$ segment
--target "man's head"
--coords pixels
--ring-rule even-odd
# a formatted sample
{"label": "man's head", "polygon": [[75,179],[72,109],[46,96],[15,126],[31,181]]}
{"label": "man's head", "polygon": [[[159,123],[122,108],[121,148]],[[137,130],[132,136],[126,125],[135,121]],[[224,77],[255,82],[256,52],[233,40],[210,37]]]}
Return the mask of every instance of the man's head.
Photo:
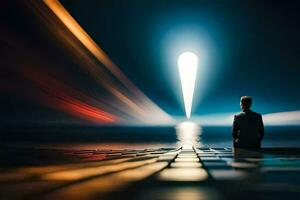
{"label": "man's head", "polygon": [[249,110],[252,104],[252,98],[249,96],[242,96],[240,100],[240,106],[242,110]]}

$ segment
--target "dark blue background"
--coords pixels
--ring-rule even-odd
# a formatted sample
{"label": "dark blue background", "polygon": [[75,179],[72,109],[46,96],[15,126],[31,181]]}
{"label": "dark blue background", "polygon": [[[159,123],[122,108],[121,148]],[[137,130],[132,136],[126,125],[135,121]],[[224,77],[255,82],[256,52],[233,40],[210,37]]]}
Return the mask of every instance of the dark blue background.
{"label": "dark blue background", "polygon": [[[300,18],[298,13],[300,6],[298,1],[223,1],[219,0],[213,1],[122,1],[118,0],[104,1],[84,1],[62,0],[63,5],[84,29],[103,49],[130,79],[151,99],[171,115],[185,116],[177,66],[177,57],[181,52],[189,50],[195,52],[199,57],[199,70],[192,115],[196,115],[233,112],[239,112],[239,98],[243,95],[251,95],[254,99],[254,110],[261,113],[267,113],[300,110],[300,92],[299,88],[300,60]],[[49,124],[82,122],[83,120],[46,106],[16,93],[9,87],[20,86],[24,87],[23,92],[29,94],[34,93],[15,72],[27,65],[22,60],[33,60],[45,68],[45,72],[59,71],[63,81],[80,91],[100,99],[106,95],[104,90],[69,58],[62,45],[48,32],[46,28],[37,17],[34,8],[18,1],[8,1],[1,8],[1,25],[0,38],[1,68],[4,72],[1,78],[1,93],[1,122],[7,122],[11,125],[31,123],[35,125],[41,123]],[[45,67],[40,60],[46,60],[49,67]],[[29,59],[28,55],[34,56]]]}
{"label": "dark blue background", "polygon": [[300,32],[299,5],[296,1],[277,2],[273,1],[83,1],[63,0],[63,4],[77,21],[108,54],[112,59],[128,76],[135,83],[153,100],[170,114],[184,115],[183,105],[179,83],[175,55],[185,50],[197,51],[197,44],[206,54],[205,67],[209,72],[205,80],[199,81],[204,87],[197,88],[193,114],[201,114],[229,112],[235,112],[239,110],[239,98],[243,95],[251,95],[254,99],[254,109],[263,113],[298,110],[300,106],[299,98],[300,94],[298,87],[300,70],[299,64],[300,42],[299,36]]}

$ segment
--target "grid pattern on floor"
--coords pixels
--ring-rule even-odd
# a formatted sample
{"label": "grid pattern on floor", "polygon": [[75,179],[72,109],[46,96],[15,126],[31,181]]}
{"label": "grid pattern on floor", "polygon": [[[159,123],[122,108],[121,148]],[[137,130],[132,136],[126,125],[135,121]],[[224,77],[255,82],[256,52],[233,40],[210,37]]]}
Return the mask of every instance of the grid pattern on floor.
{"label": "grid pattern on floor", "polygon": [[[264,149],[259,152],[244,150],[234,151],[230,148],[192,148],[188,149],[160,148],[156,149],[146,149],[136,150],[132,149],[112,150],[76,150],[26,149],[18,155],[11,155],[13,160],[7,160],[6,165],[1,165],[0,178],[0,199],[113,199],[242,199],[280,199],[287,198],[296,199],[300,197],[300,149],[288,149],[284,148],[270,149]],[[21,166],[22,160],[25,164]]]}

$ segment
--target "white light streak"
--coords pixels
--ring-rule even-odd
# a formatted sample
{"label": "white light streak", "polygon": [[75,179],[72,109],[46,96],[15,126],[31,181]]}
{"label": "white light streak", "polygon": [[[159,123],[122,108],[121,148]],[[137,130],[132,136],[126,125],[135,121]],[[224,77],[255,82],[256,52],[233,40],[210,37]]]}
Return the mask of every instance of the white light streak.
{"label": "white light streak", "polygon": [[186,52],[182,54],[181,54],[178,59],[178,63],[179,73],[181,81],[182,91],[184,99],[184,102],[186,115],[188,119],[190,118],[192,105],[194,91],[198,64],[198,59],[196,55],[194,53],[190,52]]}

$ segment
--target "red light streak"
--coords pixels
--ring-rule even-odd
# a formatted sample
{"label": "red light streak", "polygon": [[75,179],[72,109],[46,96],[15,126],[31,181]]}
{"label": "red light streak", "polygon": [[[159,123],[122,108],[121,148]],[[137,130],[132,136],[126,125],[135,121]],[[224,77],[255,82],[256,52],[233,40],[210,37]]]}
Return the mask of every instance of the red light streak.
{"label": "red light streak", "polygon": [[30,70],[24,70],[23,75],[33,83],[34,89],[34,97],[39,100],[43,103],[52,107],[58,109],[67,113],[71,115],[79,117],[84,119],[90,121],[97,123],[115,123],[119,121],[119,117],[118,117],[95,106],[87,103],[87,100],[95,100],[85,95],[80,92],[75,90],[69,86],[66,85],[60,81],[36,68],[34,70],[33,68]]}

